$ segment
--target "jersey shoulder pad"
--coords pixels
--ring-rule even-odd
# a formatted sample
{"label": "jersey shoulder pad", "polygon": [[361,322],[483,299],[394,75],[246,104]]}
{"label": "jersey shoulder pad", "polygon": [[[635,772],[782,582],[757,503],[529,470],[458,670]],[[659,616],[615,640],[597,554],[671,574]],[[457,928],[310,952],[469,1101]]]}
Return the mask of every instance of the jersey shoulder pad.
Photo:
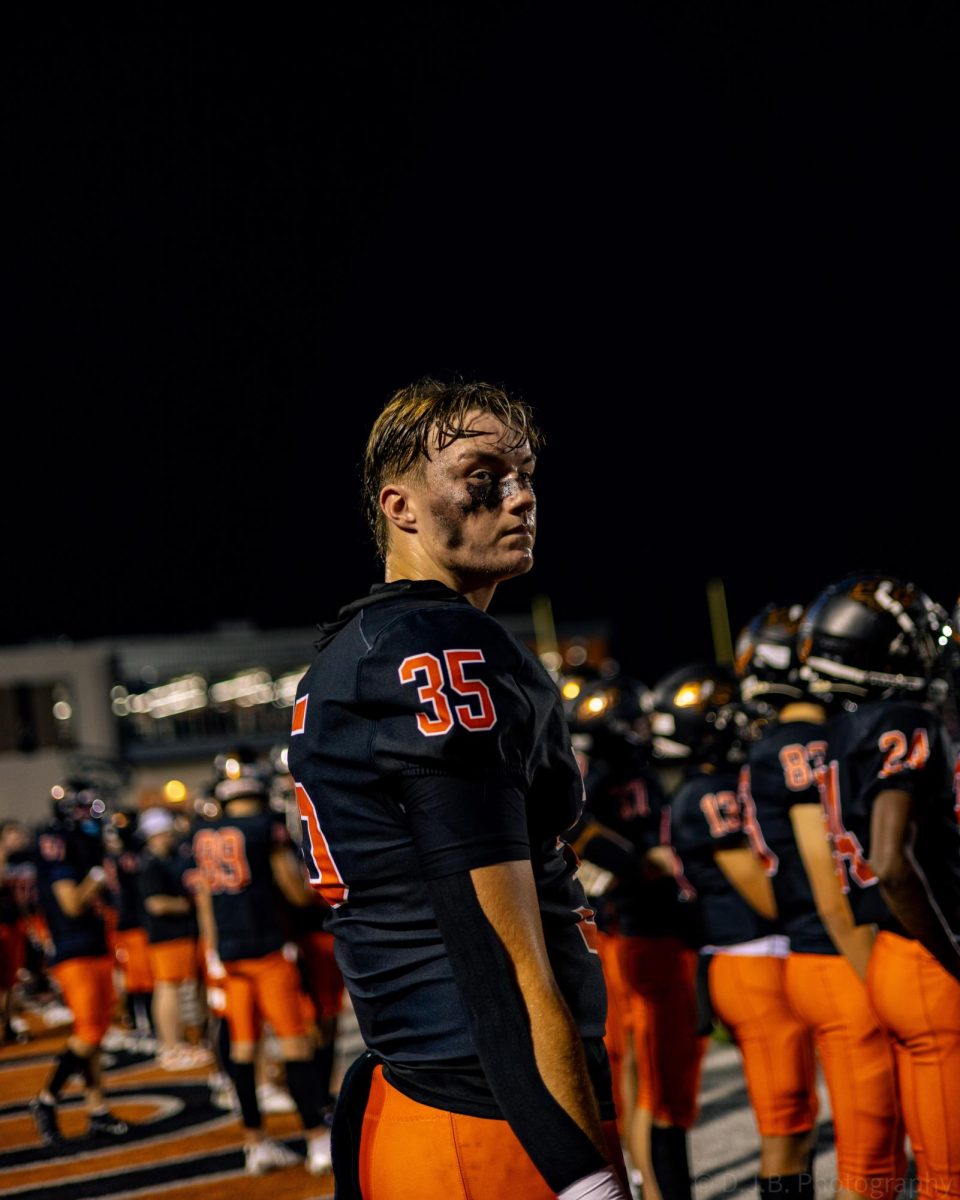
{"label": "jersey shoulder pad", "polygon": [[381,769],[489,770],[498,766],[515,766],[522,757],[520,730],[528,728],[531,708],[523,683],[524,666],[517,642],[493,619],[471,607],[451,604],[407,611],[380,629],[361,662],[357,702],[377,720],[374,741],[375,758]]}

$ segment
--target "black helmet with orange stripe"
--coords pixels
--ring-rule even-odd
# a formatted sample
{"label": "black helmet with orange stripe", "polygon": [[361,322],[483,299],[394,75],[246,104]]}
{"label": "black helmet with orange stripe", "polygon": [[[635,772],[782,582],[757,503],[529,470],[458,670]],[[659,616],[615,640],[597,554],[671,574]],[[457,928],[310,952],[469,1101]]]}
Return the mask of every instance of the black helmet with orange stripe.
{"label": "black helmet with orange stripe", "polygon": [[891,575],[872,573],[855,575],[829,585],[816,598],[803,616],[798,633],[798,652],[802,673],[812,696],[855,704],[860,701],[912,695],[918,699],[941,699],[945,691],[942,672],[944,636],[949,627],[945,611],[914,583],[902,581]]}
{"label": "black helmet with orange stripe", "polygon": [[681,759],[696,763],[723,763],[730,758],[739,737],[741,714],[737,704],[738,686],[734,674],[725,666],[701,662],[687,665],[670,672],[656,683],[644,701],[644,706],[650,717],[654,755],[662,759]]}
{"label": "black helmet with orange stripe", "polygon": [[775,712],[790,703],[803,700],[807,694],[800,673],[796,637],[804,610],[801,604],[783,606],[770,603],[751,618],[738,634],[735,650],[735,672],[740,682],[740,693],[742,701],[759,711],[770,710]]}
{"label": "black helmet with orange stripe", "polygon": [[266,804],[269,800],[269,781],[271,772],[265,764],[260,762],[252,751],[244,747],[234,753],[218,755],[214,764],[217,775],[213,785],[213,797],[222,806],[238,800],[256,800]]}

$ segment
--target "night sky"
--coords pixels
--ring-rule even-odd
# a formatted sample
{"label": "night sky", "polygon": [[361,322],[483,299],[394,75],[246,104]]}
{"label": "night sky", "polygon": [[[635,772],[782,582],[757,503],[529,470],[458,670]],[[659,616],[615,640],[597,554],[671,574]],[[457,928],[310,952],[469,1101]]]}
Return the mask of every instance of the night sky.
{"label": "night sky", "polygon": [[948,606],[960,589],[957,524],[958,8],[951,3],[668,3],[310,5],[307,11],[205,12],[155,5],[106,14],[30,7],[3,18],[3,353],[8,434],[4,448],[5,579],[0,642],[195,631],[242,619],[263,628],[312,626],[378,578],[378,563],[359,511],[357,466],[370,423],[392,389],[438,371],[499,381],[533,405],[548,436],[539,471],[540,531],[535,572],[500,589],[492,612],[518,612],[546,592],[558,621],[609,619],[622,663],[645,680],[711,650],[705,581],[723,578],[734,630],[768,601],[804,601],[848,570],[874,566],[910,577]]}

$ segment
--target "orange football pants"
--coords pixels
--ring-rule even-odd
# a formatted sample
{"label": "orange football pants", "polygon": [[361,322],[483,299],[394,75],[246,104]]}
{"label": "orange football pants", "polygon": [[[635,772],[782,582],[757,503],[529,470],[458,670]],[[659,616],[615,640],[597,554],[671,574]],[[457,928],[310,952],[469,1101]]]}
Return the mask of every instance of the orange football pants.
{"label": "orange football pants", "polygon": [[920,943],[883,930],[877,934],[867,972],[867,992],[875,1014],[893,1039],[904,1119],[916,1161],[918,1194],[925,1197],[960,1197],[960,981],[951,976]]}
{"label": "orange football pants", "polygon": [[604,1041],[610,1065],[612,1090],[617,1116],[618,1127],[622,1135],[625,1110],[622,1088],[622,1074],[625,1049],[625,1039],[629,1035],[626,1027],[629,1005],[620,969],[617,942],[617,935],[598,930],[597,943],[608,999]]}
{"label": "orange football pants", "polygon": [[671,937],[620,936],[617,940],[620,972],[628,1006],[627,1022],[633,1037],[638,1079],[637,1108],[651,1112],[656,1123],[689,1129],[696,1120],[700,1073],[706,1040],[697,1036],[695,983],[697,955],[679,939]]}
{"label": "orange football pants", "polygon": [[787,999],[795,1013],[813,1034],[829,1094],[835,1134],[838,1186],[873,1200],[881,1200],[898,1192],[906,1164],[903,1127],[898,1098],[895,1060],[889,1037],[879,1025],[871,1009],[864,984],[843,955],[792,953],[786,961],[785,979]]}
{"label": "orange football pants", "polygon": [[133,928],[115,932],[112,939],[115,959],[121,971],[127,993],[140,993],[151,992],[154,986],[153,973],[151,968],[147,935],[143,928]]}
{"label": "orange football pants", "polygon": [[181,983],[189,979],[198,979],[200,974],[197,941],[191,938],[179,938],[149,945],[148,953],[150,966],[154,979],[159,982]]}
{"label": "orange football pants", "polygon": [[231,1041],[236,1043],[257,1042],[261,1031],[261,1018],[271,1025],[277,1037],[294,1037],[307,1035],[308,1027],[300,997],[300,982],[296,966],[285,958],[280,950],[260,958],[228,961],[224,963],[226,978],[222,986],[225,993],[226,1015]]}
{"label": "orange football pants", "polygon": [[714,1011],[730,1032],[741,1054],[748,1093],[761,1136],[792,1136],[813,1128],[818,1108],[813,1041],[809,1031],[794,1014],[787,1001],[784,982],[785,961],[782,957],[714,954],[709,969],[709,992]]}
{"label": "orange football pants", "polygon": [[74,1014],[73,1036],[89,1045],[98,1046],[110,1025],[114,1002],[113,978],[113,962],[109,955],[85,957],[66,960],[51,967],[51,972],[63,995],[65,1004]]}
{"label": "orange football pants", "polygon": [[[403,1095],[383,1079],[382,1066],[375,1067],[363,1122],[360,1152],[360,1187],[365,1200],[494,1200],[554,1200],[555,1194],[535,1167],[506,1121],[463,1115],[423,1105]],[[609,1160],[623,1173],[622,1153],[614,1120],[603,1123]]]}
{"label": "orange football pants", "polygon": [[303,960],[309,994],[321,1018],[335,1018],[341,1010],[344,990],[344,980],[335,959],[333,935],[322,931],[315,931],[303,936],[297,943]]}

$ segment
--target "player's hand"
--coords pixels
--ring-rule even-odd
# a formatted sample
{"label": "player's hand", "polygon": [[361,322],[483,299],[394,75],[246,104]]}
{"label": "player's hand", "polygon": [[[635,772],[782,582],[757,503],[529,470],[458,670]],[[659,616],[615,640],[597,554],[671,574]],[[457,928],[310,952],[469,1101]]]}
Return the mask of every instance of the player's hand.
{"label": "player's hand", "polygon": [[581,1179],[570,1185],[558,1194],[558,1200],[630,1200],[613,1167],[608,1167]]}
{"label": "player's hand", "polygon": [[101,866],[92,866],[88,873],[88,878],[96,884],[102,884],[105,880],[105,869]]}
{"label": "player's hand", "polygon": [[616,877],[610,872],[585,859],[581,859],[577,873],[577,877],[588,897],[600,897],[610,891],[617,882]]}
{"label": "player's hand", "polygon": [[207,949],[205,952],[205,960],[207,981],[223,981],[226,977],[226,972],[222,962],[218,954],[215,950]]}
{"label": "player's hand", "polygon": [[208,1010],[213,1016],[222,1017],[226,1014],[226,991],[221,987],[208,987],[206,990],[206,998]]}

